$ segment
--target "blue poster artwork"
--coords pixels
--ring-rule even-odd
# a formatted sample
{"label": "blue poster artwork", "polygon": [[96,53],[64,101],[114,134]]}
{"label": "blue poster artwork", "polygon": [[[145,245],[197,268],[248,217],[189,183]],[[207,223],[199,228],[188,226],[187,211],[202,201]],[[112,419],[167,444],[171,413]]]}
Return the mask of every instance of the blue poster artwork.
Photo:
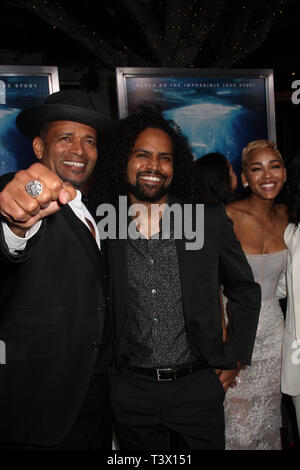
{"label": "blue poster artwork", "polygon": [[10,172],[14,172],[20,169],[26,169],[29,165],[35,161],[31,141],[20,133],[16,126],[15,120],[20,111],[29,107],[41,104],[49,94],[49,80],[48,76],[10,76],[0,75],[0,175]]}
{"label": "blue poster artwork", "polygon": [[174,120],[179,126],[188,139],[195,159],[212,152],[219,152],[226,156],[239,174],[241,170],[240,158],[243,147],[252,140],[261,139],[268,139],[268,126],[266,108],[266,101],[265,78],[258,78],[182,77],[171,78],[150,76],[152,77],[127,77],[126,82],[128,109],[129,114],[138,103],[155,104],[160,105],[166,118]]}

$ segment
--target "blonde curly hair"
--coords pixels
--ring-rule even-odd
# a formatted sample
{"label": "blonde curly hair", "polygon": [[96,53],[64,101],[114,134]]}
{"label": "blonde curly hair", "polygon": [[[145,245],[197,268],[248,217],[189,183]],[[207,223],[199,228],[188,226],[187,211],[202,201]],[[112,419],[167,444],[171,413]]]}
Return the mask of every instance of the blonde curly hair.
{"label": "blonde curly hair", "polygon": [[253,151],[265,149],[270,149],[274,151],[274,152],[284,165],[284,161],[282,156],[275,143],[271,141],[262,139],[261,140],[257,140],[249,142],[246,147],[243,148],[242,153],[241,159],[242,161],[242,171],[245,172],[247,168],[248,164],[249,158]]}

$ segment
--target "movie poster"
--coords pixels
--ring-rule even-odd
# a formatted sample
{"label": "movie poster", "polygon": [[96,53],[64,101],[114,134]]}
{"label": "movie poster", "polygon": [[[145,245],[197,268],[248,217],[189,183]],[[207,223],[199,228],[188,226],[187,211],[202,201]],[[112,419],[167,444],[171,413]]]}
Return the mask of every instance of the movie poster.
{"label": "movie poster", "polygon": [[20,169],[25,169],[35,161],[31,141],[27,138],[23,136],[17,128],[15,122],[17,114],[23,109],[43,103],[46,97],[54,91],[58,91],[58,78],[55,84],[51,79],[52,76],[49,77],[49,73],[37,74],[32,73],[27,75],[22,73],[6,73],[3,66],[1,66],[0,73],[0,175],[10,172],[14,172]]}
{"label": "movie poster", "polygon": [[244,77],[240,78],[220,77],[164,77],[154,76],[142,77],[126,76],[126,94],[129,114],[137,103],[159,104],[162,108],[166,118],[171,119],[178,123],[184,134],[188,137],[192,150],[195,159],[212,152],[219,152],[223,154],[230,160],[239,175],[241,170],[240,158],[243,147],[252,140],[269,138],[268,127],[268,119],[266,107],[266,90],[265,77]]}

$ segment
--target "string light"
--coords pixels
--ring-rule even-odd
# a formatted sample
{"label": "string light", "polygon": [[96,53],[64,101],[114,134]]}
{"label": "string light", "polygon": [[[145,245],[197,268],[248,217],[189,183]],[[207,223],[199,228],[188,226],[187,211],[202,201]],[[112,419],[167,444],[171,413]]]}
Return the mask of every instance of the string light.
{"label": "string light", "polygon": [[[193,1],[188,5],[175,9],[175,15],[172,13],[168,14],[170,18],[180,15],[181,21],[174,21],[174,24],[171,24],[169,19],[168,32],[173,34],[177,30],[177,39],[176,44],[168,44],[168,37],[161,34],[159,36],[159,41],[166,41],[166,46],[171,51],[175,49],[177,45],[181,45],[181,48],[184,49],[184,44],[192,40],[195,36],[195,29],[199,29],[199,35],[201,34],[200,44],[198,48],[198,53],[204,52],[200,45],[208,37],[215,33],[216,28],[216,24],[206,21],[204,24],[209,30],[201,30],[198,15],[199,17],[204,10],[206,14],[206,9],[197,6],[198,2]],[[223,42],[227,49],[234,51],[233,55],[239,57],[238,53],[241,52],[240,56],[249,54],[249,50],[242,47],[246,39],[251,40],[258,37],[257,31],[261,31],[261,27],[255,31],[248,31],[247,24],[245,29],[241,30],[239,34],[243,33],[243,41],[236,40],[232,45],[224,38],[219,36],[218,40]],[[56,1],[50,2],[46,0],[38,0],[32,5],[32,9],[36,9],[55,5],[57,8],[62,9],[60,2]],[[280,0],[281,8],[274,12],[274,5],[267,4],[266,7],[271,9],[268,14],[274,17],[284,13],[283,6],[288,3],[284,0]],[[63,23],[65,17],[57,15],[56,24],[50,26],[55,30],[60,27],[59,23]],[[142,0],[143,8],[151,10],[151,5],[153,3],[148,0]],[[121,50],[115,51],[119,54],[129,53],[128,45],[124,45]],[[265,23],[267,18],[253,18],[256,24]],[[243,4],[239,7],[244,10],[248,9],[247,1],[244,0]],[[152,44],[153,49],[157,50],[160,43],[157,41]],[[188,59],[182,54],[180,58],[183,66],[184,61]],[[93,36],[97,36],[96,30],[88,32]],[[219,60],[221,56],[214,53],[215,60]],[[104,44],[104,40],[96,38],[100,44]],[[232,59],[232,63],[238,63],[240,59]],[[128,12],[133,22],[135,17],[129,12]],[[269,33],[271,28],[266,28],[264,33]],[[192,28],[188,33],[187,22]],[[140,23],[146,25],[146,21],[140,19]],[[87,31],[88,27],[84,24],[81,26]],[[190,64],[189,67],[195,67],[195,64]],[[171,60],[171,56],[167,56],[167,60]],[[247,39],[245,34],[249,35]]]}

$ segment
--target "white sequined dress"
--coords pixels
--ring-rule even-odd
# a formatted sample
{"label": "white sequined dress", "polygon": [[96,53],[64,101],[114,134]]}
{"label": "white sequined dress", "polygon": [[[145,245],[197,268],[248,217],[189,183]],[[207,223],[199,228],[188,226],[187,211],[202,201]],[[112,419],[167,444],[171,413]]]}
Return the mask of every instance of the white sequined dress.
{"label": "white sequined dress", "polygon": [[276,450],[281,449],[280,429],[281,425],[281,400],[280,383],[281,351],[284,323],[284,317],[276,295],[276,291],[280,275],[285,268],[287,256],[287,249],[274,253],[258,255],[246,255],[256,281],[261,285],[262,295],[262,302],[252,359],[252,365],[240,370],[239,382],[235,388],[229,388],[225,398],[226,450]]}

